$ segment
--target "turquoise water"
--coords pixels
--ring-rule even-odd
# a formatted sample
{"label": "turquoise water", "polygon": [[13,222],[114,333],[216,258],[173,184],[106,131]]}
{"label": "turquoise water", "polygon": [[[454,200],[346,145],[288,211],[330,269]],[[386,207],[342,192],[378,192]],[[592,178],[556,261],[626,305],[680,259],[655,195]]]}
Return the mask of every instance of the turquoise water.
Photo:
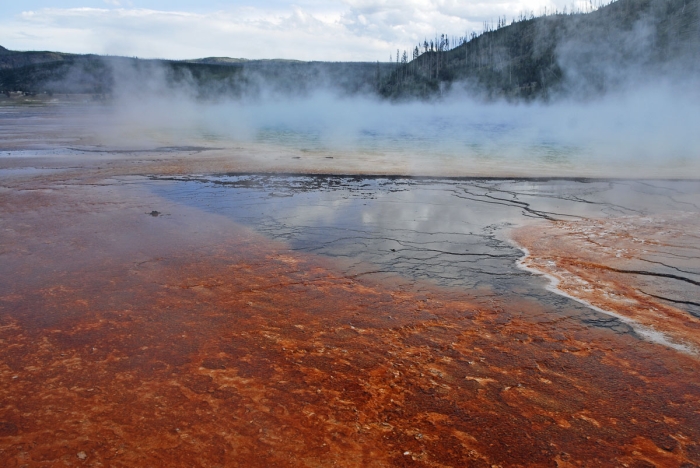
{"label": "turquoise water", "polygon": [[175,146],[221,148],[219,155],[258,157],[271,167],[284,167],[284,161],[301,160],[292,167],[295,171],[333,170],[324,160],[332,157],[344,173],[402,173],[411,175],[506,176],[537,177],[700,178],[700,93],[680,93],[672,89],[650,89],[593,102],[568,102],[529,104],[481,103],[460,95],[435,103],[393,103],[365,98],[346,99],[322,93],[305,98],[249,102],[227,101],[214,104],[196,102],[183,97],[148,97],[120,100],[108,104],[74,103],[38,109],[3,109],[0,113],[0,140],[11,142],[13,147],[50,143],[51,149],[60,146],[98,147],[106,151],[127,149],[144,150]]}
{"label": "turquoise water", "polygon": [[181,119],[166,119],[159,122],[164,130],[170,125],[179,132],[220,145],[255,144],[312,154],[347,155],[366,155],[392,159],[421,167],[432,163],[472,169],[477,173],[512,168],[517,175],[532,176],[540,175],[697,178],[700,174],[700,100],[659,92],[616,97],[600,102],[517,105],[505,103],[478,103],[462,97],[438,103],[411,103],[395,104],[364,99],[343,99],[321,94],[306,99],[247,103],[232,102],[213,105],[194,105],[179,113]]}

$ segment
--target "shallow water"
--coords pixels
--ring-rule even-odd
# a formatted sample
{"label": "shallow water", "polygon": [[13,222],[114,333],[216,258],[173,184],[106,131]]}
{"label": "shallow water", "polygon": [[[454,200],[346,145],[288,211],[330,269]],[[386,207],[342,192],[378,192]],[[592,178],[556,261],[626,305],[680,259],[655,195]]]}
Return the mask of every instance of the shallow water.
{"label": "shallow water", "polygon": [[[154,192],[171,200],[231,218],[235,222],[245,224],[273,239],[286,242],[293,251],[317,254],[341,260],[343,273],[348,276],[399,277],[411,280],[428,280],[438,285],[468,291],[477,291],[481,296],[523,294],[547,304],[578,311],[584,321],[626,329],[622,323],[581,304],[545,291],[543,280],[518,268],[517,262],[523,252],[509,240],[508,231],[536,219],[555,221],[579,221],[598,218],[641,217],[692,209],[700,194],[700,183],[659,181],[517,180],[374,178],[331,176],[284,176],[233,175],[215,176],[152,177]],[[696,289],[670,279],[664,283],[665,290],[674,287],[667,299],[683,299],[694,294]],[[671,258],[664,266],[666,271],[672,271],[675,262]],[[685,304],[685,309],[695,314],[694,306]],[[685,272],[700,279],[700,272]]]}
{"label": "shallow water", "polygon": [[697,131],[700,103],[688,94],[682,99],[672,93],[650,91],[642,97],[638,95],[620,96],[605,102],[514,105],[503,103],[482,104],[462,97],[435,104],[419,103],[394,104],[362,98],[350,100],[320,93],[306,98],[249,102],[204,103],[173,97],[169,99],[147,96],[104,103],[57,102],[43,106],[0,106],[0,150],[18,148],[52,149],[67,148],[108,151],[141,151],[184,146],[217,149],[222,157],[233,157],[245,150],[263,166],[292,167],[295,172],[321,171],[346,173],[463,176],[674,178],[700,179],[700,135]]}
{"label": "shallow water", "polygon": [[342,99],[320,93],[306,98],[248,103],[232,103],[196,107],[183,110],[180,115],[190,116],[195,124],[190,126],[182,121],[172,120],[174,126],[186,131],[195,139],[206,128],[208,138],[218,142],[243,141],[294,149],[302,152],[346,155],[359,154],[404,160],[407,173],[420,176],[427,162],[445,166],[448,175],[451,168],[459,173],[495,175],[507,173],[532,177],[547,175],[623,177],[700,177],[700,137],[694,129],[699,125],[700,103],[693,94],[685,94],[682,100],[677,94],[660,88],[612,98],[604,102],[515,105],[500,102],[487,104],[477,102],[463,96],[452,96],[439,103],[389,103],[363,99]]}

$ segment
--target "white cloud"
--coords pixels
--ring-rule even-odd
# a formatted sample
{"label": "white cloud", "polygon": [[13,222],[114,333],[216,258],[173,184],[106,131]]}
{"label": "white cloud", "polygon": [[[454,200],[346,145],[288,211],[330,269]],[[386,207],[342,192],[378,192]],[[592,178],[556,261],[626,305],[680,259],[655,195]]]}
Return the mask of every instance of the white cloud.
{"label": "white cloud", "polygon": [[537,16],[545,11],[561,10],[572,3],[560,0],[553,1],[531,0],[501,1],[488,1],[480,0],[467,2],[455,0],[343,0],[349,8],[342,15],[342,23],[357,35],[374,34],[389,42],[406,41],[416,41],[442,33],[459,36],[472,31],[482,31],[484,22],[496,22],[498,17],[506,16],[508,23],[521,13],[534,12]]}
{"label": "white cloud", "polygon": [[[209,56],[226,56],[252,58],[293,58],[305,60],[385,60],[388,53],[398,48],[408,49],[423,39],[443,32],[456,36],[481,29],[483,22],[505,15],[510,19],[522,11],[540,12],[546,6],[550,11],[556,4],[561,10],[566,2],[558,0],[471,1],[443,0],[340,0],[322,7],[312,4],[282,8],[242,7],[224,11],[197,13],[185,11],[163,11],[125,7],[87,8],[50,8],[25,12],[18,16],[0,20],[0,44],[15,50],[56,50],[79,53],[98,53],[179,59]],[[118,0],[104,0],[106,4],[117,6],[132,3]]]}

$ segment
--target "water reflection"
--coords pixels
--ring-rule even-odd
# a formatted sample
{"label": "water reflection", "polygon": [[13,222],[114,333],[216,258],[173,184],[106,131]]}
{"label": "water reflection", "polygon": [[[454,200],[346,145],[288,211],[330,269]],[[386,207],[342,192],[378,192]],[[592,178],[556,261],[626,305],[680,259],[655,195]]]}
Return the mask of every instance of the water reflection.
{"label": "water reflection", "polygon": [[[236,176],[156,178],[155,190],[169,198],[227,216],[250,226],[274,239],[286,241],[292,249],[348,260],[347,274],[358,275],[374,272],[397,273],[406,277],[432,280],[442,285],[469,288],[484,286],[497,289],[512,289],[524,274],[515,267],[515,260],[522,254],[504,236],[504,229],[518,225],[532,218],[572,220],[593,216],[632,215],[662,211],[680,205],[670,198],[657,197],[659,190],[667,189],[664,182],[648,185],[638,182],[539,180],[467,180],[312,176],[292,177],[248,175]],[[674,191],[683,185],[676,183]]]}
{"label": "water reflection", "polygon": [[[700,182],[586,180],[381,178],[377,177],[232,175],[228,176],[152,177],[153,190],[170,199],[229,217],[289,246],[292,250],[326,256],[338,260],[337,266],[349,277],[370,276],[380,279],[399,277],[408,282],[428,281],[438,285],[472,292],[479,297],[520,295],[530,297],[551,309],[577,315],[583,322],[632,334],[632,328],[617,316],[587,307],[582,302],[545,290],[548,280],[518,268],[517,263],[524,253],[510,239],[508,231],[532,220],[575,222],[593,226],[594,219],[610,219],[614,223],[627,219],[645,223],[644,216],[657,216],[693,208],[700,195]],[[676,280],[660,273],[656,278],[654,291],[662,291],[666,298],[679,304],[692,292],[671,283]],[[660,263],[645,250],[639,260],[660,264],[667,268],[686,267],[680,259],[666,258]]]}

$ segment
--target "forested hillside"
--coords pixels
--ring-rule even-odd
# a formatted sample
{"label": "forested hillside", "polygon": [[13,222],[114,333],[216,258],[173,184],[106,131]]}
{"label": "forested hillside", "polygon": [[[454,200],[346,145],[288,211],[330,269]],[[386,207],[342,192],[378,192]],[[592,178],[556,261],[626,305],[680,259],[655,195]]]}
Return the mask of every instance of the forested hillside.
{"label": "forested hillside", "polygon": [[405,59],[382,85],[380,92],[383,96],[397,98],[416,96],[428,97],[439,93],[458,83],[473,92],[493,97],[498,96],[526,98],[576,94],[585,97],[644,79],[695,74],[700,70],[700,0],[620,0],[590,12],[560,12],[535,18],[522,16],[509,22],[500,18],[494,28],[486,24],[483,34],[463,38],[451,47],[447,34],[414,48],[412,61]]}
{"label": "forested hillside", "polygon": [[332,89],[343,94],[374,93],[395,68],[395,64],[356,62],[307,62],[284,60],[249,60],[222,58],[211,58],[186,61],[148,60],[120,57],[34,52],[14,52],[6,51],[0,57],[0,92],[45,93],[55,94],[80,93],[107,95],[117,92],[128,93],[141,91],[156,92],[179,89],[202,99],[215,99],[219,97],[252,98],[270,94],[302,95],[321,89]]}

